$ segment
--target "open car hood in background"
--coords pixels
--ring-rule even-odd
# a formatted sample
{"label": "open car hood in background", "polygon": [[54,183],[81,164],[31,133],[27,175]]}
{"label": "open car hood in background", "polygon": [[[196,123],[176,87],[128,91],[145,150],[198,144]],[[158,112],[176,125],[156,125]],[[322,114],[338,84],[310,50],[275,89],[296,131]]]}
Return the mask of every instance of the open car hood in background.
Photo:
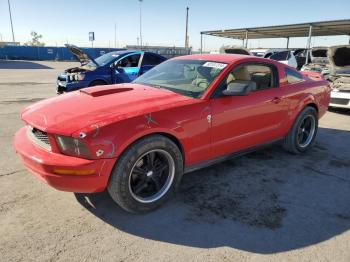
{"label": "open car hood in background", "polygon": [[85,65],[91,61],[97,66],[99,66],[98,65],[95,60],[86,53],[80,49],[76,46],[75,45],[65,44],[65,45],[68,49],[78,60],[81,64],[81,65]]}
{"label": "open car hood in background", "polygon": [[328,47],[315,47],[311,49],[311,63],[324,64],[328,64],[329,62],[328,55],[327,57],[328,51]]}
{"label": "open car hood in background", "polygon": [[339,46],[334,46],[329,48],[328,53],[328,57],[331,67],[331,73],[334,74],[341,74],[350,75],[350,45],[341,45]]}
{"label": "open car hood in background", "polygon": [[246,47],[238,46],[222,46],[219,51],[219,53],[233,54],[250,55],[252,55],[251,54],[248,49],[244,48]]}

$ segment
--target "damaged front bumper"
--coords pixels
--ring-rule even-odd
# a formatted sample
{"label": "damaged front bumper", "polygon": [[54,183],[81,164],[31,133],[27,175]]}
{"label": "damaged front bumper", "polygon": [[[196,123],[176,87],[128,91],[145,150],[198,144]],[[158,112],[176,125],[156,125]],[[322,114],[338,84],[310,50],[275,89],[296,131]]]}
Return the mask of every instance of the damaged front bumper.
{"label": "damaged front bumper", "polygon": [[71,82],[63,81],[58,79],[57,82],[57,86],[56,90],[58,94],[61,94],[65,92],[69,92],[77,90],[88,86],[89,84],[89,82],[87,81],[79,81]]}
{"label": "damaged front bumper", "polygon": [[22,127],[15,135],[13,143],[15,150],[20,157],[23,163],[28,170],[39,179],[49,185],[58,190],[71,192],[88,193],[100,192],[106,189],[109,176],[116,160],[114,159],[98,159],[90,160],[64,155],[38,146],[29,140],[27,133],[27,127]]}

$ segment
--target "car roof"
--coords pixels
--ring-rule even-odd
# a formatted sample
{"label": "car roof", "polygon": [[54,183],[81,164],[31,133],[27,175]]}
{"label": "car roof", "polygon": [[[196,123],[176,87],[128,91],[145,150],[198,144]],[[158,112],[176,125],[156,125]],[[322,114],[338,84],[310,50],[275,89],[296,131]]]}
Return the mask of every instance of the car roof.
{"label": "car roof", "polygon": [[135,52],[141,52],[137,50],[121,50],[119,51],[115,51],[109,52],[109,53],[117,55],[122,55]]}
{"label": "car roof", "polygon": [[131,53],[137,53],[142,52],[156,55],[161,56],[158,54],[153,52],[138,50],[119,50],[121,51],[116,51],[108,52],[116,55],[123,55]]}
{"label": "car roof", "polygon": [[244,59],[251,58],[253,57],[248,55],[230,54],[194,54],[196,55],[191,55],[181,56],[173,58],[173,59],[177,59],[196,60],[204,60],[218,62],[227,63],[231,63]]}

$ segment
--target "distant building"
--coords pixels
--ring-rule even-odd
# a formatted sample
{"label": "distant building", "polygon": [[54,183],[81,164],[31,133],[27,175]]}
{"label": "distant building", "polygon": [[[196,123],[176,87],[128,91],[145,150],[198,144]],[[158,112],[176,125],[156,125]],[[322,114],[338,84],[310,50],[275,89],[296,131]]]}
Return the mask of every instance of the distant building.
{"label": "distant building", "polygon": [[[168,58],[185,55],[188,55],[192,53],[192,48],[179,47],[173,46],[174,47],[164,46],[142,46],[141,50],[146,51],[153,52]],[[140,50],[140,46],[136,45],[127,45],[126,47],[127,49]]]}
{"label": "distant building", "polygon": [[19,46],[20,44],[20,42],[10,42],[0,41],[0,47],[7,46]]}

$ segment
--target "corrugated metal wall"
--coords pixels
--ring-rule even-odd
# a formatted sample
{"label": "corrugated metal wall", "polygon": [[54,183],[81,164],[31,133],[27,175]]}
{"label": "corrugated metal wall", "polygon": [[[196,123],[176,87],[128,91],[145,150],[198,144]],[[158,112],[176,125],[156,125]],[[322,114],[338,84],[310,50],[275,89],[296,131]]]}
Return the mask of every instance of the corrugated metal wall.
{"label": "corrugated metal wall", "polygon": [[[75,60],[74,56],[72,55],[66,47],[43,47],[21,46],[5,46],[0,49],[0,59],[21,60],[65,60],[63,61]],[[92,57],[95,58],[105,53],[114,51],[123,50],[125,49],[105,48],[80,48],[87,53]]]}

